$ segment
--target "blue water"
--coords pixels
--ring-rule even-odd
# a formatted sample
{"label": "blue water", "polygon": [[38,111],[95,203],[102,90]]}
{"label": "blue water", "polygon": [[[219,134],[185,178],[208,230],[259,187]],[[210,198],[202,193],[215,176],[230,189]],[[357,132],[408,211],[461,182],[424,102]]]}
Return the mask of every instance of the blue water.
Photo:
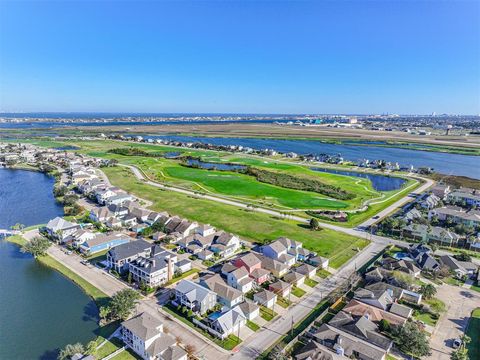
{"label": "blue water", "polygon": [[219,318],[222,314],[222,312],[218,311],[216,312],[215,312],[209,315],[208,318],[211,320],[215,320]]}
{"label": "blue water", "polygon": [[63,215],[63,208],[60,204],[56,202],[52,191],[54,183],[54,178],[35,171],[20,170],[0,168],[0,228],[7,228],[18,223],[28,226],[45,223],[52,218]]}
{"label": "blue water", "polygon": [[409,255],[408,253],[402,252],[398,252],[393,255],[394,258],[400,260],[413,261],[413,260]]}
{"label": "blue water", "polygon": [[341,170],[322,168],[312,168],[312,170],[329,173],[341,175],[351,176],[363,178],[366,178],[370,180],[374,189],[378,191],[388,191],[397,190],[401,188],[406,181],[406,180],[397,177],[382,175],[352,171]]}
{"label": "blue water", "polygon": [[181,154],[181,152],[166,152],[162,153],[163,156],[168,159],[173,159],[178,158]]}
{"label": "blue water", "polygon": [[145,138],[164,139],[183,142],[197,142],[208,143],[216,145],[239,145],[256,149],[265,149],[267,148],[286,153],[293,152],[300,154],[324,154],[335,155],[339,154],[345,159],[351,161],[359,161],[363,159],[375,160],[380,159],[391,162],[398,162],[401,166],[430,167],[441,174],[466,176],[471,178],[480,179],[480,157],[475,156],[424,151],[385,147],[379,147],[364,145],[350,145],[325,143],[318,141],[296,140],[269,139],[249,138],[223,138],[180,136],[181,135],[162,136],[150,135]]}
{"label": "blue water", "polygon": [[217,170],[224,171],[237,170],[241,170],[246,169],[246,166],[242,165],[227,164],[219,163],[214,163],[206,162],[195,159],[187,159],[187,164],[191,165],[195,165],[200,167],[204,169],[212,170],[216,169]]}
{"label": "blue water", "polygon": [[[56,271],[35,260],[31,255],[21,253],[19,247],[4,240],[0,240],[0,359],[5,360],[52,360],[57,358],[59,349],[70,343],[81,342],[85,344],[96,337],[98,312],[95,304],[79,287]],[[0,169],[0,228],[8,228],[17,223],[28,225],[45,223],[52,218],[63,213],[62,209],[55,201],[52,194],[53,178],[38,172],[20,170]]]}

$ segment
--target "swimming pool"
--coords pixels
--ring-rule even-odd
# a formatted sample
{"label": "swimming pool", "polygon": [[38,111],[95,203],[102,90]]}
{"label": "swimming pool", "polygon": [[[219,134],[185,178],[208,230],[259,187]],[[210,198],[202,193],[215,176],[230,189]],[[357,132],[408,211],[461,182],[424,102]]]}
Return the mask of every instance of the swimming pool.
{"label": "swimming pool", "polygon": [[402,252],[398,252],[393,255],[393,256],[395,259],[409,261],[413,261],[413,260],[409,255],[408,253]]}

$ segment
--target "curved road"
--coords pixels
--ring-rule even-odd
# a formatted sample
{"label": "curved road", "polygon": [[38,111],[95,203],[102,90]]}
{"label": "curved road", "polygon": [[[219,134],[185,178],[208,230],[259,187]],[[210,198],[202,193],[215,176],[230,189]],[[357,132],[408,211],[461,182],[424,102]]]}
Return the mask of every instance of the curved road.
{"label": "curved road", "polygon": [[[240,347],[233,354],[233,358],[241,360],[253,359],[257,357],[287,333],[291,328],[292,324],[296,324],[306,317],[319,302],[360,267],[390,244],[408,246],[409,243],[367,233],[364,229],[385,217],[396,209],[415,199],[415,195],[420,194],[434,184],[433,180],[416,177],[425,182],[413,192],[384,209],[373,218],[369,219],[356,228],[346,228],[327,223],[319,223],[323,227],[373,241],[367,247],[357,254],[345,264],[333,275],[317,284],[315,288],[298,303],[290,308],[286,316],[277,318],[263,327],[253,335],[244,341]],[[248,208],[247,204],[211,195],[199,194],[189,190],[161,184],[151,180],[137,167],[129,165],[121,165],[132,170],[137,179],[142,180],[147,184],[155,187],[202,198],[242,208]],[[283,218],[283,214],[274,210],[257,207],[252,210]],[[307,224],[310,220],[290,214],[289,218]]]}

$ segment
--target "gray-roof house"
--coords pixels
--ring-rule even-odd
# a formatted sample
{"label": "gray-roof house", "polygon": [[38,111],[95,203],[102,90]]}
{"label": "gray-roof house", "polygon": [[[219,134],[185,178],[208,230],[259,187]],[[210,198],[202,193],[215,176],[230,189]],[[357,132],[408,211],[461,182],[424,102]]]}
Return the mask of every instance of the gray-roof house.
{"label": "gray-roof house", "polygon": [[119,273],[123,273],[129,270],[129,263],[135,260],[140,257],[149,257],[152,251],[153,245],[143,240],[137,240],[131,242],[119,245],[111,249],[107,253],[107,263],[109,267]]}
{"label": "gray-roof house", "polygon": [[213,334],[223,339],[229,335],[232,334],[238,333],[241,328],[245,325],[247,320],[240,309],[236,307],[228,310],[219,316],[215,318],[210,321],[210,327],[214,330]]}
{"label": "gray-roof house", "polygon": [[80,225],[71,222],[64,219],[60,217],[56,217],[48,222],[45,228],[48,234],[51,238],[56,240],[62,243],[68,237],[74,234],[78,230],[80,229]]}
{"label": "gray-roof house", "polygon": [[314,340],[330,349],[333,349],[338,355],[348,357],[355,356],[356,359],[361,360],[384,360],[387,354],[387,350],[342,330],[328,324],[322,324],[318,330],[313,334]]}
{"label": "gray-roof house", "polygon": [[234,288],[226,284],[219,274],[218,274],[202,279],[200,282],[201,285],[216,293],[217,295],[218,302],[230,308],[232,308],[244,301],[244,295],[241,291]]}
{"label": "gray-roof house", "polygon": [[189,280],[181,280],[177,285],[175,289],[175,303],[179,305],[185,306],[193,311],[197,313],[203,314],[210,310],[214,308],[217,303],[217,294],[202,286]]}
{"label": "gray-roof house", "polygon": [[144,312],[134,317],[123,322],[121,326],[122,339],[126,346],[130,348],[143,359],[148,360],[187,360],[187,352],[181,348],[176,344],[176,340],[170,335],[164,332],[163,325],[161,321],[150,314]]}
{"label": "gray-roof house", "polygon": [[449,267],[453,271],[460,277],[465,276],[470,276],[474,275],[477,271],[478,267],[472,262],[460,261],[449,255],[444,255],[440,257],[441,263]]}

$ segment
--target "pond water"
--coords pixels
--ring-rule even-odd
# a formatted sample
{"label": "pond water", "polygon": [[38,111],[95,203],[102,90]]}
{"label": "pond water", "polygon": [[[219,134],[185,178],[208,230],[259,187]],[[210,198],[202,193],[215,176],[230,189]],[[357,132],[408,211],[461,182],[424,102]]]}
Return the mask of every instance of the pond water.
{"label": "pond water", "polygon": [[397,177],[375,174],[352,171],[342,170],[323,168],[312,168],[312,170],[334,174],[357,177],[365,178],[370,180],[374,189],[378,191],[388,191],[397,190],[401,188],[406,181],[407,180]]}
{"label": "pond water", "polygon": [[245,165],[228,164],[220,163],[205,162],[197,159],[187,159],[187,164],[192,166],[197,166],[203,169],[213,170],[228,171],[243,170],[247,168]]}
{"label": "pond water", "polygon": [[[21,253],[18,246],[0,239],[0,360],[57,359],[58,349],[69,343],[81,342],[85,344],[94,338],[97,327],[97,309],[95,304],[80,288],[56,271],[36,261],[31,255]],[[21,170],[0,169],[0,228],[8,228],[16,223],[21,223],[28,226],[43,223],[56,216],[63,214],[62,208],[56,203],[52,194],[54,179],[41,173]]]}
{"label": "pond water", "polygon": [[476,156],[414,150],[389,147],[379,147],[365,144],[359,145],[334,144],[317,141],[250,138],[234,138],[178,136],[174,135],[168,136],[161,136],[151,135],[144,138],[163,139],[185,142],[197,142],[208,143],[216,145],[239,145],[256,149],[263,149],[267,148],[286,153],[293,152],[300,154],[325,154],[334,155],[339,154],[347,160],[354,161],[359,161],[363,159],[375,160],[380,159],[392,162],[398,162],[401,166],[430,167],[440,173],[452,175],[459,175],[473,178],[480,179],[480,157]]}
{"label": "pond water", "polygon": [[181,152],[165,152],[162,154],[164,158],[171,159],[173,159],[178,158],[181,154]]}

